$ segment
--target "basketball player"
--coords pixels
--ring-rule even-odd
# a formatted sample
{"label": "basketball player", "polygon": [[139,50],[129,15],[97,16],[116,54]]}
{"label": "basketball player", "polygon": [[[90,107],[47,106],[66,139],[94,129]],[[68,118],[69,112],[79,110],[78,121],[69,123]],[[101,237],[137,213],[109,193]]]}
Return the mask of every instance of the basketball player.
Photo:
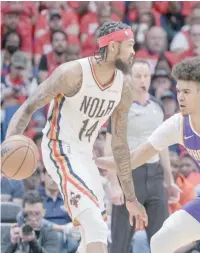
{"label": "basketball player", "polygon": [[[180,108],[180,113],[176,114],[167,120],[160,126],[156,129],[147,142],[143,144],[137,149],[131,152],[132,166],[135,168],[142,165],[153,156],[168,146],[178,143],[182,144],[188,151],[191,156],[200,168],[200,58],[191,58],[183,61],[176,65],[173,70],[173,75],[177,81],[177,96]],[[151,249],[152,253],[172,253],[179,248],[189,243],[200,239],[200,195],[198,198],[190,202],[180,210],[171,215],[164,223],[162,227],[151,239]],[[106,169],[112,168],[114,163],[111,157],[98,160],[97,163],[98,167]]]}
{"label": "basketball player", "polygon": [[104,194],[100,175],[94,161],[92,151],[94,142],[98,134],[99,130],[112,113],[112,133],[113,137],[112,142],[112,147],[115,158],[118,165],[118,173],[126,199],[126,205],[132,222],[133,215],[137,217],[135,221],[147,226],[147,217],[144,207],[136,200],[133,181],[131,175],[131,168],[130,155],[126,138],[127,117],[127,113],[132,103],[132,91],[129,85],[129,81],[124,78],[123,74],[127,74],[133,61],[134,52],[133,47],[134,45],[133,34],[129,26],[120,22],[108,21],[100,28],[98,41],[99,47],[99,54],[96,56],[65,63],[57,68],[50,77],[40,84],[35,92],[20,108],[13,117],[7,131],[7,137],[13,135],[22,134],[27,126],[34,111],[51,102],[49,110],[48,121],[43,131],[44,135],[42,143],[42,150],[45,167],[47,168],[48,172],[57,183],[63,195],[66,207],[75,225],[81,225],[82,239],[78,252],[97,253],[103,253],[107,252],[107,243],[108,229],[103,219],[105,215],[105,209],[103,201]]}

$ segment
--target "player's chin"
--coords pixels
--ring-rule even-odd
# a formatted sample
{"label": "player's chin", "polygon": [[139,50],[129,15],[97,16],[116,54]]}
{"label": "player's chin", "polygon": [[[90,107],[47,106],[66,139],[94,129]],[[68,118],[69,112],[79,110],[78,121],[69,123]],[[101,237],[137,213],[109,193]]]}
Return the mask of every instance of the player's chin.
{"label": "player's chin", "polygon": [[184,116],[190,115],[189,114],[189,112],[185,109],[180,109],[181,114]]}

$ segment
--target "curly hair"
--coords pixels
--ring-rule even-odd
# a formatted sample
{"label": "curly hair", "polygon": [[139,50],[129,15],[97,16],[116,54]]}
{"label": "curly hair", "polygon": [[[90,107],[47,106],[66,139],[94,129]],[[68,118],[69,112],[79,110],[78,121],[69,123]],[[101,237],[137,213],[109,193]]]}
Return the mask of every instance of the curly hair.
{"label": "curly hair", "polygon": [[184,60],[177,64],[175,66],[172,71],[172,75],[176,80],[193,81],[200,83],[200,58],[198,57],[194,57],[196,58],[191,58]]}
{"label": "curly hair", "polygon": [[[128,25],[119,21],[117,22],[111,20],[106,22],[98,29],[97,34],[98,38],[103,37],[101,36],[107,35],[113,32],[130,28]],[[98,53],[100,57],[100,60],[106,60],[107,58],[108,51],[108,47],[106,45],[105,47],[99,48]]]}

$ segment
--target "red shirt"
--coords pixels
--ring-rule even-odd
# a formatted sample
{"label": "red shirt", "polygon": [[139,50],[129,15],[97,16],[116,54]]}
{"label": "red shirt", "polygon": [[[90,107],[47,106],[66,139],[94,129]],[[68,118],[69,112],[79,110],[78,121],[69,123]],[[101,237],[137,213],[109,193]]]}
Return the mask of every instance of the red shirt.
{"label": "red shirt", "polygon": [[[150,64],[152,73],[154,73],[156,65],[157,65],[157,62],[160,56],[160,54],[150,54],[148,50],[147,49],[143,49],[141,50],[140,50],[136,52],[136,56],[134,57],[139,58],[141,58],[146,60]],[[164,55],[169,62],[172,67],[176,62],[176,56],[172,53],[168,51],[166,51],[165,50]]]}
{"label": "red shirt", "polygon": [[196,55],[198,54],[194,51],[194,48],[192,48],[190,49],[186,51],[185,51],[179,55],[177,59],[177,63],[185,59],[186,58],[195,57],[200,55]]}
{"label": "red shirt", "polygon": [[[77,36],[79,31],[77,33],[76,30],[74,35],[74,31],[71,31],[70,29],[72,26],[73,25],[79,25],[78,22],[78,16],[72,11],[60,10],[62,21],[62,25],[67,35],[73,35]],[[35,32],[35,36],[37,37],[41,35],[45,34],[48,29],[48,20],[49,10],[43,10],[40,15],[36,24]]]}
{"label": "red shirt", "polygon": [[[138,11],[134,9],[133,10],[129,10],[128,15],[128,20],[131,22],[135,22],[137,20],[138,16]],[[151,11],[151,12],[153,15],[155,19],[155,22],[156,26],[161,26],[161,14],[156,11],[156,10],[152,8]]]}

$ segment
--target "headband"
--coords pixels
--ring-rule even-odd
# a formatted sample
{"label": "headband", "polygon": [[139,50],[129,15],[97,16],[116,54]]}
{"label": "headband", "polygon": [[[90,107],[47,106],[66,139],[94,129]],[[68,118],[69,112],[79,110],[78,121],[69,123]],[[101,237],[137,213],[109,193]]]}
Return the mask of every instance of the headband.
{"label": "headband", "polygon": [[106,46],[112,41],[124,41],[130,39],[134,37],[133,34],[132,30],[129,28],[127,29],[121,30],[113,32],[107,35],[103,36],[98,39],[98,44],[100,49],[101,48]]}

